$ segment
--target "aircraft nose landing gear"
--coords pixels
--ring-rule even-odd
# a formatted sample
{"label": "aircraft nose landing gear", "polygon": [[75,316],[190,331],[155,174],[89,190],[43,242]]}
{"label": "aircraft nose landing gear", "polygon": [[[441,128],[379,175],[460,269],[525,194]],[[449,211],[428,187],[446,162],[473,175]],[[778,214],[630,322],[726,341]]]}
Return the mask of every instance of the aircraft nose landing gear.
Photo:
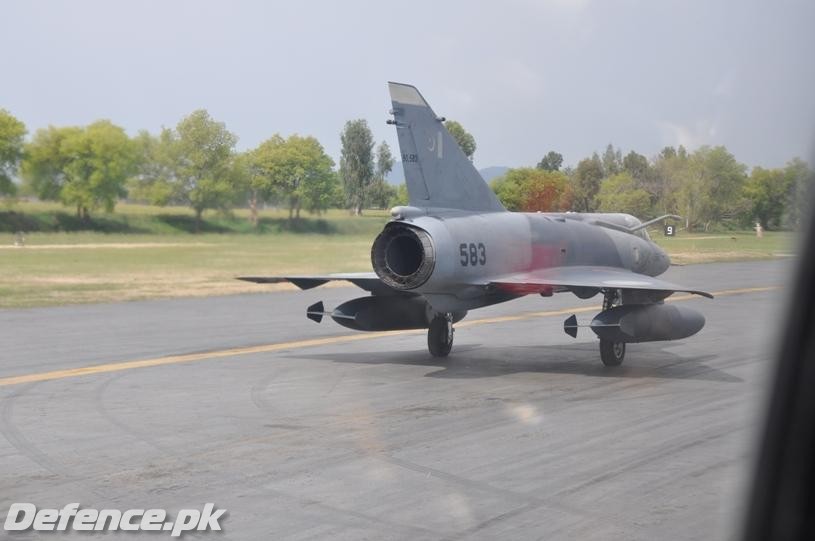
{"label": "aircraft nose landing gear", "polygon": [[428,349],[432,356],[437,357],[445,357],[450,353],[453,343],[454,334],[452,314],[447,313],[433,318],[428,329]]}

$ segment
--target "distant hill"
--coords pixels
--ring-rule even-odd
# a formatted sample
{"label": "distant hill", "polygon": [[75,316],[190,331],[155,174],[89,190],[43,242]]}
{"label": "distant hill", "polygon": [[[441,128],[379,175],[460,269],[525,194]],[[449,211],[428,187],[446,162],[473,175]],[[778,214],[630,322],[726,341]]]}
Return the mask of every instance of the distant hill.
{"label": "distant hill", "polygon": [[[505,166],[491,166],[480,169],[479,171],[483,178],[488,182],[497,177],[504,175],[510,168]],[[396,185],[403,184],[405,180],[404,175],[404,170],[401,162],[397,162],[394,166],[392,171],[387,177],[387,181],[391,184]]]}
{"label": "distant hill", "polygon": [[496,178],[505,174],[510,168],[505,166],[491,166],[478,170],[484,179],[488,182]]}

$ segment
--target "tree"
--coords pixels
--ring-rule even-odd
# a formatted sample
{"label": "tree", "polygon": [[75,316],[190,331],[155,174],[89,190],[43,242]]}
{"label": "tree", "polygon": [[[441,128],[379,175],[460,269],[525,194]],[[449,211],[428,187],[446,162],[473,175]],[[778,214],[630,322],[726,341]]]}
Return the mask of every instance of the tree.
{"label": "tree", "polygon": [[651,170],[652,181],[650,185],[652,189],[653,205],[658,214],[682,214],[686,211],[680,209],[677,200],[677,193],[688,179],[689,173],[689,161],[686,153],[679,153],[674,147],[664,147],[655,160]]}
{"label": "tree", "polygon": [[395,195],[391,199],[389,203],[389,207],[404,206],[409,204],[409,194],[407,189],[407,185],[404,183],[396,187]]}
{"label": "tree", "polygon": [[365,120],[359,119],[347,122],[341,135],[341,144],[340,175],[345,191],[348,205],[357,216],[362,214],[362,210],[365,203],[369,187],[374,177],[373,136]]}
{"label": "tree", "polygon": [[69,180],[63,188],[60,197],[63,203],[81,208],[84,217],[89,218],[89,209],[96,209],[102,207],[108,212],[112,211],[117,200],[127,194],[124,188],[125,182],[132,173],[135,163],[135,155],[133,145],[122,127],[116,126],[109,121],[103,120],[87,126],[84,130],[65,140],[62,150],[70,157],[65,167],[65,173]]}
{"label": "tree", "polygon": [[[25,147],[25,155],[21,169],[24,182],[29,190],[42,200],[59,200],[62,188],[68,181],[65,171],[68,162],[70,158],[63,149],[65,141],[80,134],[83,128],[77,127],[50,127],[37,130],[32,139]],[[79,215],[81,209],[76,209]]]}
{"label": "tree", "polygon": [[474,137],[468,132],[464,128],[458,121],[448,120],[445,123],[446,128],[468,159],[472,160],[475,151],[477,147]]}
{"label": "tree", "polygon": [[559,153],[555,151],[549,151],[541,160],[537,165],[537,168],[547,171],[559,171],[562,165],[563,161],[563,156]]}
{"label": "tree", "polygon": [[[676,193],[676,200],[679,211],[685,218],[689,230],[701,224],[707,231],[712,223],[722,223],[743,214],[747,203],[743,197],[746,166],[740,163],[722,146],[712,148],[705,146],[698,149],[686,159],[686,167]],[[677,158],[681,159],[684,150],[680,147]]]}
{"label": "tree", "polygon": [[19,164],[23,156],[24,142],[26,131],[25,125],[4,109],[0,109],[0,195],[13,195],[17,189],[13,180],[17,173]]}
{"label": "tree", "polygon": [[23,173],[35,193],[42,199],[59,199],[63,204],[75,206],[78,216],[89,219],[91,210],[102,207],[108,212],[112,211],[117,200],[125,195],[124,183],[132,173],[136,162],[136,155],[134,145],[122,128],[102,119],[84,128],[75,127],[59,128],[50,127],[45,130],[39,130],[27,148],[27,157],[23,167]]}
{"label": "tree", "polygon": [[564,173],[556,171],[548,171],[536,168],[518,168],[510,170],[503,176],[493,181],[492,186],[503,205],[510,210],[528,212],[546,212],[567,210],[571,205],[571,191],[568,178]]}
{"label": "tree", "polygon": [[129,197],[146,201],[153,205],[164,206],[171,203],[183,203],[180,196],[175,193],[174,172],[175,165],[174,156],[175,137],[172,130],[164,128],[159,135],[155,136],[144,130],[140,131],[133,140],[136,156],[136,169],[134,177],[129,182]]}
{"label": "tree", "polygon": [[290,201],[296,200],[295,217],[299,219],[301,205],[310,213],[321,213],[327,209],[332,201],[335,189],[338,182],[337,176],[333,169],[335,163],[326,153],[316,138],[310,136],[304,137],[293,135],[287,139],[286,146],[288,151],[286,168],[289,172],[289,182],[293,189],[293,195],[289,195]]}
{"label": "tree", "polygon": [[615,149],[612,144],[609,143],[604,152],[602,158],[602,164],[603,174],[606,178],[617,174],[622,171],[623,168],[621,151],[619,149]]}
{"label": "tree", "polygon": [[374,178],[369,189],[369,202],[372,207],[377,208],[386,208],[391,200],[396,194],[396,189],[387,182],[387,175],[392,171],[395,161],[391,153],[389,145],[383,140],[376,150],[376,164]]}
{"label": "tree", "polygon": [[755,167],[744,187],[744,194],[749,202],[748,219],[756,220],[766,229],[780,226],[788,196],[790,179],[785,174],[783,170],[775,169],[766,169],[759,167]]}
{"label": "tree", "polygon": [[[333,169],[334,163],[314,137],[304,137],[294,134],[285,139],[277,134],[262,143],[250,153],[249,183],[255,208],[257,199],[268,201],[273,198],[285,201],[289,211],[289,220],[300,218],[300,211],[304,206],[308,212],[323,212],[333,200],[337,179]],[[256,211],[253,220],[256,225]]]}
{"label": "tree", "polygon": [[592,157],[581,160],[578,164],[572,177],[572,187],[575,201],[584,212],[592,212],[595,207],[594,199],[599,189],[601,180],[604,176],[603,164],[596,152]]}
{"label": "tree", "polygon": [[206,110],[201,109],[193,112],[179,122],[174,133],[170,137],[170,147],[173,176],[172,180],[174,196],[195,210],[196,231],[200,231],[202,213],[207,209],[226,209],[232,204],[235,192],[233,161],[237,137],[227,130],[224,123],[213,120]]}
{"label": "tree", "polygon": [[622,160],[622,171],[628,172],[631,177],[636,180],[642,185],[648,180],[650,166],[646,157],[634,151],[630,151]]}
{"label": "tree", "polygon": [[650,214],[651,201],[648,192],[637,186],[636,181],[630,173],[626,171],[612,176],[603,181],[597,194],[598,210],[604,212],[624,212],[640,217],[646,216]]}
{"label": "tree", "polygon": [[[246,180],[250,213],[250,221],[255,228],[258,226],[258,208],[260,204],[267,203],[284,198],[286,194],[279,173],[277,164],[283,161],[285,139],[276,133],[270,138],[262,142],[254,149],[248,152],[243,160],[246,173]],[[291,208],[289,219],[293,218]]]}
{"label": "tree", "polygon": [[701,168],[706,191],[706,196],[703,202],[701,219],[705,222],[705,230],[708,230],[711,223],[720,223],[733,218],[742,211],[745,203],[742,197],[746,176],[746,166],[738,162],[732,154],[722,145],[714,148],[703,147],[694,153],[697,165]]}

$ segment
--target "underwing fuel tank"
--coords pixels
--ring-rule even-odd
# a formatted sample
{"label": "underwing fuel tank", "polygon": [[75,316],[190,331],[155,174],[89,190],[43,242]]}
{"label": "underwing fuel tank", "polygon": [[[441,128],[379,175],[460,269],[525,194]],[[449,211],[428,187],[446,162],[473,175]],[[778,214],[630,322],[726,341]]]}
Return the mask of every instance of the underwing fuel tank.
{"label": "underwing fuel tank", "polygon": [[590,327],[595,334],[602,339],[614,342],[642,342],[675,340],[685,338],[693,335],[703,328],[706,320],[702,314],[690,308],[668,304],[649,304],[645,305],[629,304],[614,307],[600,313],[592,320]]}
{"label": "underwing fuel tank", "polygon": [[[322,315],[328,315],[337,323],[351,329],[361,331],[386,331],[393,330],[426,329],[435,314],[425,299],[419,296],[370,296],[357,298],[343,303],[330,312],[322,312],[322,303],[310,307],[308,312],[310,318],[318,322],[322,319]],[[464,318],[466,311],[453,313],[453,323],[457,322]]]}

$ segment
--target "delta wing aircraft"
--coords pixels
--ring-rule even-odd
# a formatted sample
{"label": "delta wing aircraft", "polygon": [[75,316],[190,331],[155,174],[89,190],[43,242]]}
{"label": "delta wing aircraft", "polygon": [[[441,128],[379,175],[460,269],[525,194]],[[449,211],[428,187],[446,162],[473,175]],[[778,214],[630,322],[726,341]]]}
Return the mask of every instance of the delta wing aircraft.
{"label": "delta wing aircraft", "polygon": [[[452,350],[454,326],[471,310],[533,294],[545,297],[568,291],[582,299],[603,295],[603,310],[587,325],[599,338],[601,361],[608,366],[618,366],[624,359],[627,343],[682,339],[696,333],[704,326],[705,318],[696,310],[662,302],[675,292],[687,292],[713,298],[711,294],[656,279],[671,265],[668,255],[648,238],[646,227],[668,217],[664,216],[644,223],[629,214],[565,213],[519,213],[506,210],[443,125],[445,119],[436,115],[415,86],[389,82],[393,119],[387,121],[396,128],[409,196],[409,205],[392,208],[391,218],[371,246],[372,273],[333,274],[318,276],[243,277],[239,279],[261,283],[290,282],[305,290],[336,280],[346,280],[371,293],[367,296],[353,299],[327,312],[321,301],[307,308],[307,317],[319,323],[326,315],[345,327],[362,331],[428,329],[427,340],[430,354],[443,358]],[[574,314],[564,322],[564,331],[575,338],[579,326]]]}

